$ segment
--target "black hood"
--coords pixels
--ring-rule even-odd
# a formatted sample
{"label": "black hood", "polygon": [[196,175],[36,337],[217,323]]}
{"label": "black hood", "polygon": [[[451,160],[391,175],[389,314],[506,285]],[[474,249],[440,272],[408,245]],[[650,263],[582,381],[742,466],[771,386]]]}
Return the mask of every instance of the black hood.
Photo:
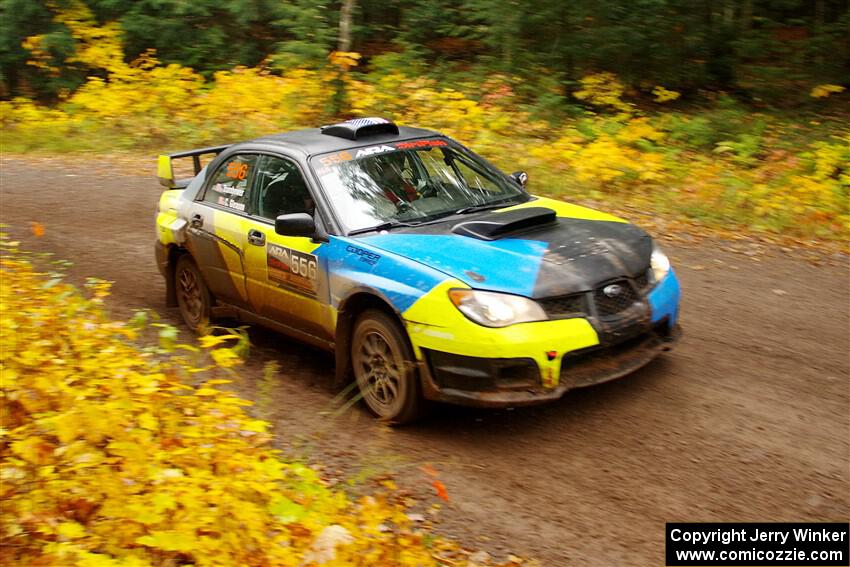
{"label": "black hood", "polygon": [[[489,212],[471,219],[407,229],[366,237],[366,241],[385,250],[404,256],[440,270],[472,287],[541,298],[557,296],[592,290],[604,282],[620,278],[642,276],[649,267],[652,248],[652,238],[640,228],[624,222],[555,217],[536,208],[525,216],[502,212]],[[492,229],[494,224],[502,228]]]}
{"label": "black hood", "polygon": [[636,277],[644,274],[649,267],[652,248],[652,239],[647,233],[634,225],[616,222],[558,218],[554,223],[525,232],[522,237],[547,242],[547,247],[543,255],[535,285],[533,297],[549,297],[592,290],[601,283],[625,276]]}

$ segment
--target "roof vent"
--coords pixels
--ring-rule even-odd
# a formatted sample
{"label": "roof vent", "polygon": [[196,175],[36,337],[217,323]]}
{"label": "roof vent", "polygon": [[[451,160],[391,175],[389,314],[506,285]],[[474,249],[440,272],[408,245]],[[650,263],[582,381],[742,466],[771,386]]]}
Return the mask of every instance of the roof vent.
{"label": "roof vent", "polygon": [[321,127],[321,133],[328,135],[335,136],[351,140],[357,140],[366,136],[381,134],[390,134],[399,135],[398,127],[392,122],[383,118],[375,117],[354,119],[336,124]]}

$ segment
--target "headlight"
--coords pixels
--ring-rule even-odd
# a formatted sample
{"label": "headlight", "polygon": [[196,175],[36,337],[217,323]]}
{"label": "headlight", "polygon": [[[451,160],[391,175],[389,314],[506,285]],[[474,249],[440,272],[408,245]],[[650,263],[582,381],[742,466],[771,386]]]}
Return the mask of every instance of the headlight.
{"label": "headlight", "polygon": [[671,267],[669,259],[656,243],[654,244],[651,256],[651,261],[652,283],[660,282],[669,272]]}
{"label": "headlight", "polygon": [[525,297],[501,293],[462,289],[454,289],[449,291],[449,296],[453,304],[469,319],[481,325],[491,327],[503,327],[517,323],[546,320],[547,316],[541,307],[534,301]]}

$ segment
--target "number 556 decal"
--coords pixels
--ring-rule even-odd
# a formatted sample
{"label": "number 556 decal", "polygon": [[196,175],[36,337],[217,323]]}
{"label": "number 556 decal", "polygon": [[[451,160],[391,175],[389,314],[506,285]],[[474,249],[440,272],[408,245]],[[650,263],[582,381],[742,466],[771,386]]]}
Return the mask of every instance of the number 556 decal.
{"label": "number 556 decal", "polygon": [[317,277],[318,265],[316,256],[269,243],[267,254],[268,277],[270,281],[285,287],[294,288],[298,291],[311,295],[315,295],[317,291]]}

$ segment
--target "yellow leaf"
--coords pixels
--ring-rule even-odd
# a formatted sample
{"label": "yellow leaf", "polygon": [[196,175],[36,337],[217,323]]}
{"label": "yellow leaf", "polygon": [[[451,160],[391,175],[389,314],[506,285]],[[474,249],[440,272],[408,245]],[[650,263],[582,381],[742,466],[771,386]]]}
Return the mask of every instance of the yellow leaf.
{"label": "yellow leaf", "polygon": [[195,546],[195,538],[187,534],[179,532],[175,530],[168,530],[166,531],[155,531],[148,535],[139,537],[135,541],[139,544],[167,551],[191,551]]}
{"label": "yellow leaf", "polygon": [[158,492],[153,496],[152,500],[154,508],[157,512],[163,512],[172,509],[176,507],[176,501],[172,495],[166,493]]}
{"label": "yellow leaf", "polygon": [[215,396],[221,394],[222,392],[213,388],[202,387],[195,391],[196,396]]}
{"label": "yellow leaf", "polygon": [[158,421],[151,413],[147,412],[139,415],[138,422],[140,427],[147,430],[154,431],[159,428]]}
{"label": "yellow leaf", "polygon": [[76,522],[69,521],[60,523],[57,528],[57,534],[65,540],[71,540],[80,538],[85,535],[85,529],[83,526]]}
{"label": "yellow leaf", "polygon": [[69,442],[77,438],[81,430],[81,425],[79,415],[72,412],[58,415],[53,422],[56,434],[60,441],[64,444]]}
{"label": "yellow leaf", "polygon": [[39,437],[32,436],[25,439],[12,443],[12,451],[26,461],[36,464],[46,464],[52,451],[52,447]]}
{"label": "yellow leaf", "polygon": [[241,338],[239,336],[231,334],[225,335],[207,335],[200,337],[199,342],[203,348],[210,348],[219,345],[227,340],[232,339],[238,340]]}
{"label": "yellow leaf", "polygon": [[270,425],[268,422],[260,420],[250,420],[242,426],[241,430],[243,430],[261,433],[266,431]]}

